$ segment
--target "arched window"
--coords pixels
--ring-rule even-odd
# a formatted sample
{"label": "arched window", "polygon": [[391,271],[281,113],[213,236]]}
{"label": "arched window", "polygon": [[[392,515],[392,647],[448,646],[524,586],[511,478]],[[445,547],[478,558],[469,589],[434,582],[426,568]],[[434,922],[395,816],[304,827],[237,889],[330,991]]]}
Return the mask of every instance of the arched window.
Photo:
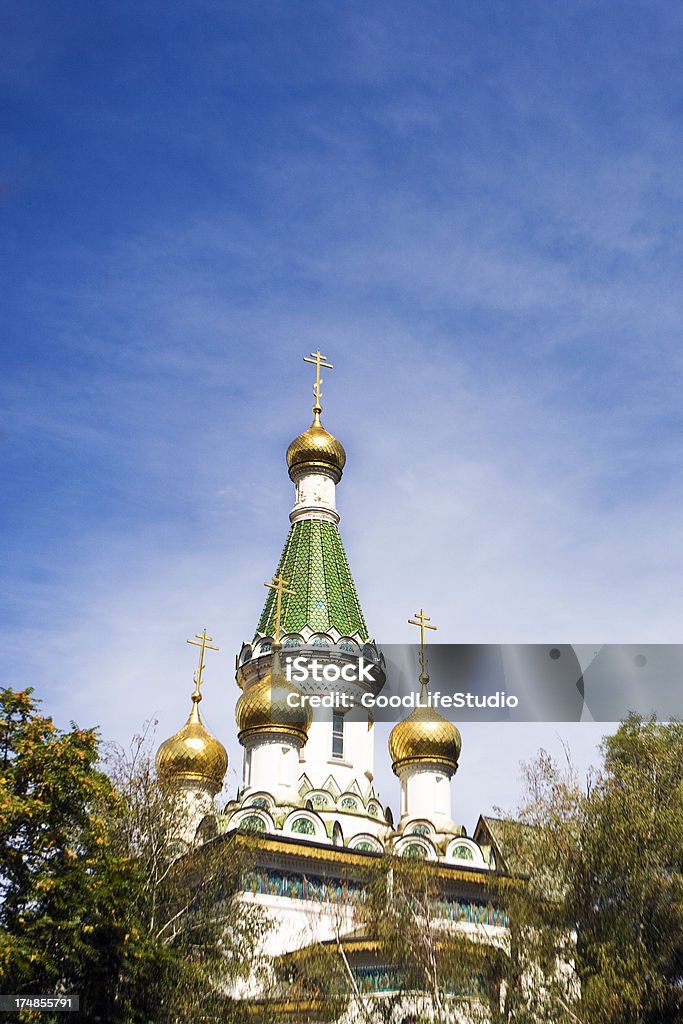
{"label": "arched window", "polygon": [[408,859],[422,860],[427,858],[427,851],[421,844],[415,843],[409,843],[404,849],[401,856]]}
{"label": "arched window", "polygon": [[457,859],[473,861],[474,859],[474,855],[472,849],[468,846],[463,844],[455,847],[454,848],[451,855],[453,859]]}
{"label": "arched window", "polygon": [[266,825],[263,819],[258,815],[248,815],[240,822],[239,827],[244,830],[252,832],[266,832]]}
{"label": "arched window", "polygon": [[300,817],[294,820],[291,826],[292,832],[311,835],[315,834],[315,826],[308,818]]}

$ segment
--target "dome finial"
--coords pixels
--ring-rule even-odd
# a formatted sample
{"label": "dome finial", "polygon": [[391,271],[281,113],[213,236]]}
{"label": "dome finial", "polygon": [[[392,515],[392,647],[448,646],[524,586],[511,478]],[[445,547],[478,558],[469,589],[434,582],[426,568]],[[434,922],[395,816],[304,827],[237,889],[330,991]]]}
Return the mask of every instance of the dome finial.
{"label": "dome finial", "polygon": [[188,782],[203,782],[215,794],[221,789],[228,764],[227,752],[221,743],[206,730],[199,713],[199,702],[203,699],[200,690],[203,675],[205,650],[219,650],[205,629],[187,642],[200,648],[199,662],[194,674],[194,689],[191,696],[192,710],[185,725],[175,734],[160,745],[156,757],[157,772],[163,784],[174,784]]}
{"label": "dome finial", "polygon": [[287,450],[287,463],[291,479],[295,481],[304,474],[321,474],[331,476],[336,484],[340,481],[346,460],[346,454],[342,444],[322,426],[320,417],[322,410],[322,378],[320,374],[321,366],[332,370],[332,366],[319,350],[308,357],[304,357],[304,361],[313,364],[317,370],[313,387],[314,400],[313,411],[313,421],[309,428],[292,441]]}
{"label": "dome finial", "polygon": [[420,662],[421,670],[419,678],[421,688],[420,703],[426,702],[429,679],[427,668],[428,662],[426,652],[426,643],[425,630],[429,629],[435,631],[439,628],[431,624],[431,618],[425,615],[424,611],[421,607],[419,613],[415,613],[415,618],[407,621],[408,623],[420,627]]}
{"label": "dome finial", "polygon": [[421,609],[408,623],[420,627],[420,660],[421,670],[419,678],[421,689],[419,704],[408,717],[393,727],[389,739],[389,749],[392,760],[392,768],[397,775],[405,768],[416,765],[438,764],[451,776],[457,769],[461,746],[461,737],[456,727],[437,712],[430,704],[428,694],[429,676],[427,670],[426,639],[425,630],[437,630],[436,626],[430,624],[431,620]]}
{"label": "dome finial", "polygon": [[320,415],[322,411],[322,406],[321,401],[322,397],[321,386],[323,381],[320,372],[321,367],[329,369],[333,368],[332,364],[326,361],[327,357],[323,356],[319,350],[308,357],[303,357],[304,361],[315,365],[316,369],[316,378],[313,387],[313,391],[315,400],[313,408],[314,418],[314,424],[320,425]]}

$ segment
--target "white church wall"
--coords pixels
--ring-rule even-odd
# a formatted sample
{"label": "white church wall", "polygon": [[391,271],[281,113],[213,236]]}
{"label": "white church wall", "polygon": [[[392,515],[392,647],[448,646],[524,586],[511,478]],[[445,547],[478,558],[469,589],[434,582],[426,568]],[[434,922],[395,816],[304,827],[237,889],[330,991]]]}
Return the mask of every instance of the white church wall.
{"label": "white church wall", "polygon": [[424,818],[432,821],[437,831],[448,830],[452,827],[451,810],[451,787],[449,777],[436,765],[416,765],[400,768],[401,794],[401,828],[408,821],[414,818]]}
{"label": "white church wall", "polygon": [[316,709],[314,720],[309,730],[308,740],[300,755],[300,771],[306,774],[314,788],[323,788],[329,776],[333,776],[341,792],[345,790],[356,780],[362,792],[368,789],[373,780],[374,754],[374,728],[369,728],[367,714],[363,715],[362,720],[353,720],[349,715],[345,716],[343,727],[343,751],[341,757],[333,754],[333,724],[331,712],[323,714],[322,709]]}
{"label": "white church wall", "polygon": [[298,748],[283,737],[268,738],[261,736],[258,741],[249,743],[245,750],[245,771],[244,775],[245,795],[259,790],[263,790],[272,794],[278,803],[295,804],[299,802],[299,779],[300,765]]}
{"label": "white church wall", "polygon": [[170,798],[174,801],[175,818],[178,831],[177,839],[190,846],[194,841],[198,826],[204,817],[214,811],[214,803],[212,794],[203,782],[197,780],[183,779],[175,782]]}

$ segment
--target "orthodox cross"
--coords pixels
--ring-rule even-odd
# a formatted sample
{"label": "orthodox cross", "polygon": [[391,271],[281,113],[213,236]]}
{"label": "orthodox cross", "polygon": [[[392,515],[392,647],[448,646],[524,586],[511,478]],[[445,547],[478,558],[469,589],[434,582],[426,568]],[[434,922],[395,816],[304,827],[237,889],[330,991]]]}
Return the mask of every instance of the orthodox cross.
{"label": "orthodox cross", "polygon": [[313,411],[319,413],[322,411],[321,400],[322,395],[321,390],[322,378],[320,375],[321,366],[328,369],[333,369],[333,365],[326,361],[327,357],[323,356],[319,349],[316,353],[311,353],[310,357],[303,357],[305,362],[315,365],[316,369],[316,380],[313,389],[315,400]]}
{"label": "orthodox cross", "polygon": [[272,582],[263,584],[270,589],[275,591],[275,617],[273,641],[275,646],[279,646],[280,640],[282,594],[295,594],[295,591],[287,588],[287,581],[281,573],[273,577]]}
{"label": "orthodox cross", "polygon": [[423,691],[421,697],[425,695],[426,689],[429,682],[429,677],[427,673],[426,641],[425,630],[431,630],[436,631],[437,627],[431,624],[431,618],[425,615],[424,610],[421,608],[419,613],[415,613],[415,618],[407,622],[420,628],[420,662],[421,666],[420,683]]}
{"label": "orthodox cross", "polygon": [[186,643],[200,647],[199,664],[194,676],[195,690],[192,696],[195,702],[201,699],[200,688],[202,680],[202,675],[205,667],[204,662],[204,654],[206,649],[218,651],[218,647],[213,645],[213,638],[207,635],[206,626],[201,634],[196,634],[194,639],[188,639]]}

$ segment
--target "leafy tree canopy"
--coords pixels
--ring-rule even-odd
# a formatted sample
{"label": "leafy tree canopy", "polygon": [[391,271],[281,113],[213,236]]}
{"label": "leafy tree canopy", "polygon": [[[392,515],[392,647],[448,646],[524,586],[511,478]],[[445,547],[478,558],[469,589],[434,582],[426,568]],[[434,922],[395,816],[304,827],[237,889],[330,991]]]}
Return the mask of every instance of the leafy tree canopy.
{"label": "leafy tree canopy", "polygon": [[20,994],[78,994],[88,1021],[112,1024],[169,1024],[192,1017],[206,1021],[240,1019],[243,1005],[230,997],[231,984],[249,967],[249,956],[260,936],[258,912],[239,902],[244,865],[234,856],[229,860],[204,847],[200,871],[192,854],[178,859],[176,837],[184,832],[183,809],[161,792],[155,779],[149,741],[139,737],[130,756],[121,751],[111,752],[104,772],[97,730],[60,730],[40,712],[31,691],[0,690],[0,984],[2,991]]}
{"label": "leafy tree canopy", "polygon": [[0,692],[0,971],[2,991],[23,994],[79,993],[93,1021],[146,1019],[134,1016],[130,996],[121,990],[121,977],[136,978],[140,964],[148,960],[145,937],[130,916],[130,896],[136,892],[138,880],[134,862],[111,849],[108,818],[116,813],[118,799],[110,779],[97,767],[99,755],[97,732],[73,727],[67,732],[58,731],[51,719],[40,714],[30,689],[18,692],[3,688]]}

